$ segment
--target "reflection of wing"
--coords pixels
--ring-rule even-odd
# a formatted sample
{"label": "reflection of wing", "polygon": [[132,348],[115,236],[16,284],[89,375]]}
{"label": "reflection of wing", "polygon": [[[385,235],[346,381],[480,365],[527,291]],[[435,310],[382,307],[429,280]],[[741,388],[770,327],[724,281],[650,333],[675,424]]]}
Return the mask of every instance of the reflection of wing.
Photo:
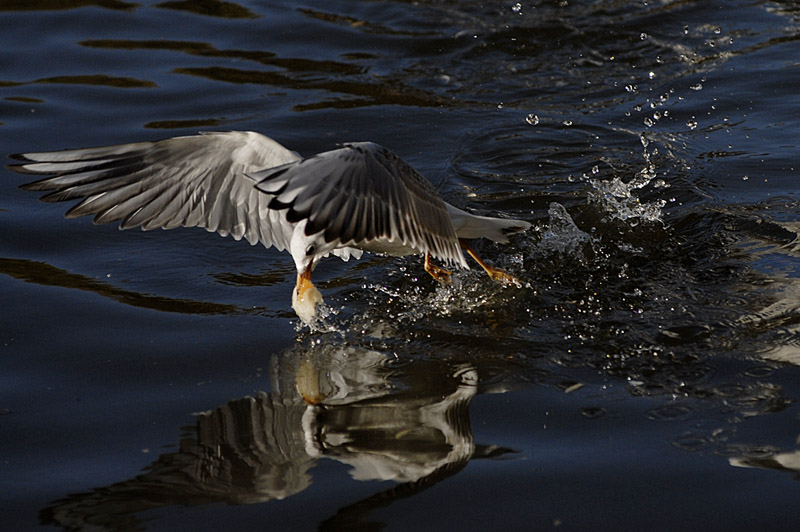
{"label": "reflection of wing", "polygon": [[272,198],[255,189],[253,181],[244,175],[249,172],[295,161],[300,156],[267,137],[254,132],[214,132],[205,134],[114,146],[39,153],[28,153],[14,156],[27,162],[10,168],[25,173],[57,175],[24,185],[27,190],[52,191],[41,199],[48,201],[83,200],[67,212],[68,217],[94,215],[96,224],[119,221],[121,228],[141,227],[145,229],[198,226],[238,240],[243,237],[252,244],[260,242],[267,247],[274,246],[280,250],[287,248],[288,242],[280,212],[269,209],[267,205]]}
{"label": "reflection of wing", "polygon": [[739,457],[729,458],[729,463],[734,466],[738,467],[770,469],[778,471],[783,471],[793,473],[800,473],[800,451],[788,452],[775,454],[771,456],[761,458],[757,457]]}
{"label": "reflection of wing", "polygon": [[352,504],[339,509],[335,515],[320,523],[318,528],[319,532],[349,530],[367,530],[378,529],[378,526],[364,525],[370,513],[379,508],[387,506],[400,499],[411,497],[435,485],[443,480],[460,472],[469,462],[468,458],[460,461],[448,463],[415,481],[403,483],[385,491],[380,492]]}
{"label": "reflection of wing", "polygon": [[307,472],[313,461],[305,454],[300,421],[306,405],[296,402],[286,402],[279,397],[261,393],[256,397],[245,397],[199,415],[194,436],[181,441],[179,451],[161,455],[146,473],[129,480],[82,494],[73,495],[40,512],[43,524],[59,525],[69,530],[84,530],[91,529],[113,531],[139,530],[135,513],[168,505],[194,505],[221,502],[244,504],[284,498],[308,488],[311,480]]}
{"label": "reflection of wing", "polygon": [[469,422],[468,406],[475,389],[461,388],[439,402],[415,409],[392,401],[372,400],[351,405],[310,409],[304,420],[307,435],[315,434],[320,456],[332,458],[352,466],[351,476],[357,480],[391,480],[399,482],[414,482],[452,463],[467,462],[472,455],[474,448]]}
{"label": "reflection of wing", "polygon": [[[305,358],[298,367],[298,389],[307,401],[312,394],[314,399],[303,420],[306,440],[315,445],[306,449],[312,455],[333,458],[352,466],[351,476],[357,480],[392,480],[400,482],[412,482],[427,476],[449,463],[468,461],[475,450],[469,422],[468,406],[477,389],[477,373],[472,367],[450,368],[448,373],[439,375],[434,371],[427,372],[426,379],[402,390],[388,390],[390,374],[383,365],[387,358],[378,352],[351,350],[318,350],[313,358]],[[384,374],[383,393],[378,393],[376,377]]]}
{"label": "reflection of wing", "polygon": [[211,480],[213,490],[225,495],[221,500],[238,503],[260,502],[273,499],[281,499],[306,489],[311,482],[307,472],[311,462],[304,451],[303,435],[301,431],[303,408],[297,402],[285,401],[278,396],[261,392],[255,397],[247,397],[233,401],[214,410],[199,415],[197,423],[197,450],[216,450],[201,465],[208,467],[202,480],[206,487]]}
{"label": "reflection of wing", "polygon": [[161,455],[144,473],[132,479],[61,500],[41,512],[41,522],[75,530],[123,531],[138,529],[137,513],[167,505],[194,505],[221,502],[240,504],[281,499],[301,492],[312,483],[308,471],[316,459],[326,457],[351,465],[353,479],[392,479],[404,484],[353,506],[367,510],[416,493],[459,471],[476,453],[470,428],[468,406],[477,389],[477,372],[472,366],[456,367],[440,361],[421,361],[403,369],[388,366],[386,354],[352,347],[315,345],[311,351],[298,347],[272,359],[271,374],[274,392],[236,400],[197,416],[196,427],[180,442],[179,451]]}

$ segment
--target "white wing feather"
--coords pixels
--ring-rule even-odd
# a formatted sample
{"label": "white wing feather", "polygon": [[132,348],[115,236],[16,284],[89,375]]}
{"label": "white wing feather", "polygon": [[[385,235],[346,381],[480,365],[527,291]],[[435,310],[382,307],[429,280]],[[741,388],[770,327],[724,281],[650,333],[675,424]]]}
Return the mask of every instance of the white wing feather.
{"label": "white wing feather", "polygon": [[148,142],[95,148],[23,154],[16,156],[26,162],[12,168],[19,172],[57,175],[25,185],[26,190],[52,191],[41,199],[48,201],[83,200],[67,212],[68,217],[94,215],[96,224],[119,221],[122,229],[137,227],[145,229],[198,226],[238,240],[244,238],[252,244],[260,242],[266,247],[274,246],[280,250],[287,248],[291,231],[281,213],[267,207],[271,198],[254,187],[254,183],[246,174],[299,160],[299,156],[268,137],[254,132],[215,132]]}

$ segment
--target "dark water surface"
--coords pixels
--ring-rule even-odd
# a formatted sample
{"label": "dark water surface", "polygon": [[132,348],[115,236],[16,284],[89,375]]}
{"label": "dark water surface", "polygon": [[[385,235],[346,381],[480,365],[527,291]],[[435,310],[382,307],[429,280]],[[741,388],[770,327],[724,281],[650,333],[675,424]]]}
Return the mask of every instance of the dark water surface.
{"label": "dark water surface", "polygon": [[295,273],[290,256],[192,229],[140,232],[63,218],[65,204],[47,204],[17,187],[28,179],[3,169],[0,190],[0,529],[18,531],[46,529],[107,531],[242,530],[797,530],[800,525],[800,369],[800,214],[797,173],[800,138],[800,10],[794,2],[568,1],[525,2],[421,1],[188,2],[54,1],[0,2],[0,150],[6,154],[147,140],[211,130],[258,130],[305,155],[333,148],[338,142],[372,140],[394,149],[433,181],[449,202],[477,211],[527,219],[535,228],[505,246],[477,242],[482,255],[521,278],[525,288],[502,288],[474,270],[457,274],[453,287],[440,287],[423,272],[421,259],[367,256],[356,263],[327,259],[314,274],[332,312],[327,333],[300,328],[289,304]]}

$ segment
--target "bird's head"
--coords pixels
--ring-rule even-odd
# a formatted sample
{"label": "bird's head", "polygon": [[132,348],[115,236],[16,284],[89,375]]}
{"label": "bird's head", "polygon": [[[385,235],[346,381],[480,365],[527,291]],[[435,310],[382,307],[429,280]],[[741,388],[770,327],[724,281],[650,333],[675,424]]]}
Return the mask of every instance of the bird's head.
{"label": "bird's head", "polygon": [[311,282],[311,281],[303,276],[299,276],[297,285],[293,291],[292,296],[292,307],[300,319],[307,324],[311,323],[316,316],[316,308],[318,304],[323,303],[323,299],[321,294],[317,288]]}

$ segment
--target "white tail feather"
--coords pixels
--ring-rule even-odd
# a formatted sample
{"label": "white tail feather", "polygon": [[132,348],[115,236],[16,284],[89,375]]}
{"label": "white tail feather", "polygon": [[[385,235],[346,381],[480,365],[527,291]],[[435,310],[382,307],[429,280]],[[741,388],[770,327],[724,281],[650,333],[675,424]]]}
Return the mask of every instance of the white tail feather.
{"label": "white tail feather", "polygon": [[480,216],[471,214],[446,203],[446,206],[456,233],[459,238],[469,239],[478,238],[486,238],[499,243],[509,243],[508,235],[526,230],[532,225],[527,221]]}

